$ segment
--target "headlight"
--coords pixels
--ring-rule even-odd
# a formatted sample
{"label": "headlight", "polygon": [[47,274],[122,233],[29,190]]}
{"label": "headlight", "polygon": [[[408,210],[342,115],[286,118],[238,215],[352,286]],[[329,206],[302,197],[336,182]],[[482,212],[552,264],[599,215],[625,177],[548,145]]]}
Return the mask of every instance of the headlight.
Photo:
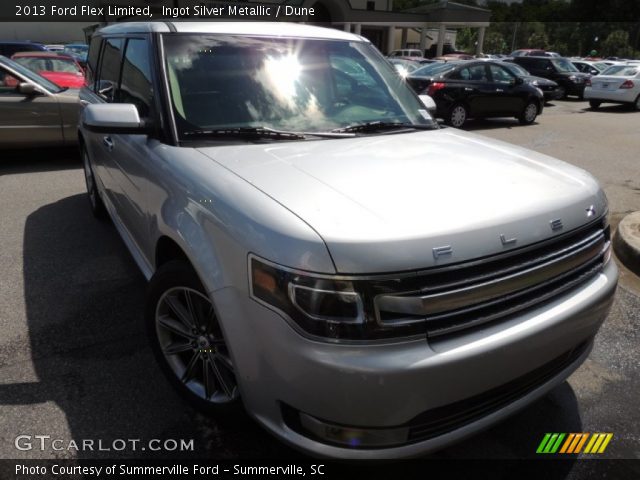
{"label": "headlight", "polygon": [[392,325],[379,321],[375,316],[374,299],[377,294],[390,290],[385,286],[390,280],[379,281],[368,279],[343,279],[339,277],[304,272],[283,267],[250,255],[249,260],[249,277],[252,298],[279,312],[298,329],[311,336],[332,341],[348,340],[367,341],[426,334],[426,326],[423,318],[412,324]]}
{"label": "headlight", "polygon": [[536,80],[535,79],[532,83],[532,85],[536,86],[536,88],[539,84],[540,83]]}

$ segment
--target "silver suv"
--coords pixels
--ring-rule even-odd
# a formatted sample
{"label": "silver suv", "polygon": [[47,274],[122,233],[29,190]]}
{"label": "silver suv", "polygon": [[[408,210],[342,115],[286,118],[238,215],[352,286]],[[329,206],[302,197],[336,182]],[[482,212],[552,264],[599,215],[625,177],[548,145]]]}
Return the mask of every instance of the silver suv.
{"label": "silver suv", "polygon": [[170,382],[195,406],[214,414],[226,414],[242,405],[263,427],[297,448],[323,456],[360,459],[408,457],[440,448],[501,420],[559,385],[585,360],[611,304],[617,280],[616,266],[611,260],[606,198],[596,181],[584,171],[547,156],[454,129],[439,128],[415,94],[367,39],[340,31],[292,23],[121,23],[101,29],[92,39],[88,62],[88,86],[80,93],[83,110],[79,132],[91,209],[99,216],[107,212],[149,283],[145,320],[151,345]]}

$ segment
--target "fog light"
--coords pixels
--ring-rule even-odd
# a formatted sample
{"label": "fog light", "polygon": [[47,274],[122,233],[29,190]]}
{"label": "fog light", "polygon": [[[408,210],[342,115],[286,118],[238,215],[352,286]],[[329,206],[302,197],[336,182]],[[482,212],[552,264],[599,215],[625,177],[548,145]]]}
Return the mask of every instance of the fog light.
{"label": "fog light", "polygon": [[333,444],[355,448],[365,448],[386,447],[405,444],[408,439],[408,427],[384,428],[360,428],[337,425],[324,422],[304,413],[300,413],[300,421],[302,426],[308,431],[321,439]]}

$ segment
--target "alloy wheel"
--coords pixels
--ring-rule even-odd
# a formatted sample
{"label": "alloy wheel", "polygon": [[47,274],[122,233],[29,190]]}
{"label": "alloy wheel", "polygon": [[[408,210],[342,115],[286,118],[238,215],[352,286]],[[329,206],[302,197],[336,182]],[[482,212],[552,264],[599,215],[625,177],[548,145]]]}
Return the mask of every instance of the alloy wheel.
{"label": "alloy wheel", "polygon": [[156,330],[160,348],[170,368],[182,384],[193,393],[203,400],[218,404],[225,404],[234,401],[239,395],[233,364],[211,301],[204,295],[196,290],[185,287],[175,287],[166,291],[157,303],[155,319]]}
{"label": "alloy wheel", "polygon": [[466,109],[461,105],[456,105],[452,110],[450,118],[451,120],[451,125],[454,127],[459,128],[463,126],[466,120],[467,114]]}
{"label": "alloy wheel", "polygon": [[524,117],[527,123],[530,123],[534,121],[537,115],[537,106],[533,103],[529,103],[526,108],[524,113]]}

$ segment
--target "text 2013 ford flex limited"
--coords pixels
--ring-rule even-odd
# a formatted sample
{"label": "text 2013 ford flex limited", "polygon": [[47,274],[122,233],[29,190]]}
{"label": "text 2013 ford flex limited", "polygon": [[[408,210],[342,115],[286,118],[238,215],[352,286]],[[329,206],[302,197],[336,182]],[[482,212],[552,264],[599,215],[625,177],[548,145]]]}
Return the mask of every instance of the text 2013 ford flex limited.
{"label": "text 2013 ford flex limited", "polygon": [[611,259],[606,195],[587,172],[546,156],[455,129],[438,127],[419,99],[367,39],[337,30],[290,24],[161,22],[118,24],[104,28],[92,38],[88,63],[88,85],[80,94],[83,110],[79,134],[90,203],[95,215],[108,214],[149,282],[145,319],[153,349],[170,382],[196,406],[217,415],[243,406],[261,425],[287,443],[314,455],[358,459],[410,457],[438,449],[500,421],[564,381],[588,356],[593,340],[609,309],[617,281],[617,268]]}

